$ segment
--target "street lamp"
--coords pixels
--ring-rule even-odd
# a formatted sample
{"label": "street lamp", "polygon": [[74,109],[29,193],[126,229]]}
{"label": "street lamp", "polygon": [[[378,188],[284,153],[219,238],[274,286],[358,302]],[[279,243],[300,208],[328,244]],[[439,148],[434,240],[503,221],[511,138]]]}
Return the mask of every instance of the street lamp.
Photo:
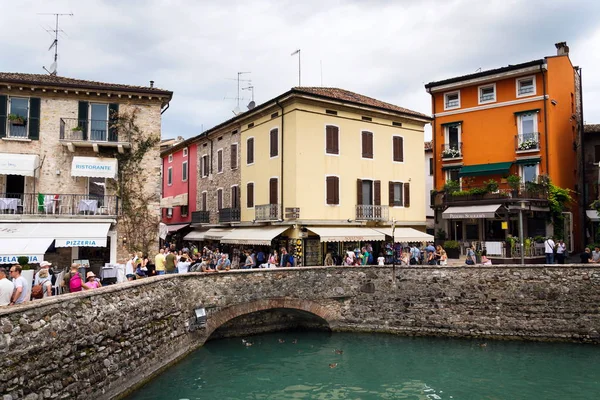
{"label": "street lamp", "polygon": [[525,265],[524,256],[524,243],[523,222],[523,211],[527,209],[526,208],[528,203],[527,201],[521,201],[520,203],[519,214],[519,234],[520,248],[521,254],[520,252],[521,260],[521,265]]}

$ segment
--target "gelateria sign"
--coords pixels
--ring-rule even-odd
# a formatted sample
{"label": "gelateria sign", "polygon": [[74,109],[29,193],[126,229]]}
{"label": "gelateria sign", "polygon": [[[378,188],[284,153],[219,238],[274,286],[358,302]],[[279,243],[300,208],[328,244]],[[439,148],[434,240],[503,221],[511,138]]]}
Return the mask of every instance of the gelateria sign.
{"label": "gelateria sign", "polygon": [[44,260],[44,256],[42,255],[25,255],[19,254],[21,255],[4,255],[0,256],[0,264],[17,264],[18,262],[18,258],[22,256],[26,256],[29,259],[28,263],[39,263]]}
{"label": "gelateria sign", "polygon": [[71,172],[71,177],[95,177],[117,179],[118,165],[116,158],[88,157],[73,157]]}
{"label": "gelateria sign", "polygon": [[107,247],[107,238],[70,238],[68,239],[55,239],[55,247]]}

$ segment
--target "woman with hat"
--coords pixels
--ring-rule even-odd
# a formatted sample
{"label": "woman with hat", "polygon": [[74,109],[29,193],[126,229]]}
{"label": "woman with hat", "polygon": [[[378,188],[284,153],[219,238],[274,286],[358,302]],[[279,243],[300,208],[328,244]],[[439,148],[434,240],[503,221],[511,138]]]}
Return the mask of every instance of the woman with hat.
{"label": "woman with hat", "polygon": [[87,282],[86,283],[89,289],[93,289],[97,288],[102,287],[101,283],[96,279],[96,275],[91,271],[87,272],[86,277]]}

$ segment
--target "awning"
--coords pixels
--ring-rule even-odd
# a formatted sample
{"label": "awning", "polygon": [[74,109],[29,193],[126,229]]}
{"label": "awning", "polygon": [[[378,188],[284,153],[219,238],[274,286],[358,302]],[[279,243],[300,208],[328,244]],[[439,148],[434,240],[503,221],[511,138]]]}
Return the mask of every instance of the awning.
{"label": "awning", "polygon": [[517,165],[534,165],[540,163],[541,159],[540,157],[536,157],[534,158],[529,158],[517,159],[516,162]]}
{"label": "awning", "polygon": [[308,229],[319,236],[322,242],[342,242],[365,241],[385,241],[385,234],[370,228],[362,227],[355,227],[351,226],[349,227],[308,227]]}
{"label": "awning", "polygon": [[108,178],[117,179],[118,167],[117,158],[85,157],[73,157],[71,172],[71,177],[89,177]]}
{"label": "awning", "polygon": [[[106,247],[108,231],[110,227],[111,223],[10,223],[0,224],[0,242],[4,242],[9,239],[44,239],[49,240],[47,248],[55,239],[55,247]],[[44,242],[40,240],[35,246],[43,247]]]}
{"label": "awning", "polygon": [[183,240],[190,241],[201,241],[205,239],[206,230],[202,231],[193,231],[187,234],[183,239]]}
{"label": "awning", "polygon": [[176,196],[173,197],[172,206],[187,206],[188,204],[188,193],[183,193],[185,194],[180,194]]}
{"label": "awning", "polygon": [[473,219],[490,218],[494,218],[496,212],[500,206],[499,204],[495,204],[491,205],[464,206],[460,207],[450,207],[442,213],[442,219]]}
{"label": "awning", "polygon": [[[394,242],[429,242],[434,240],[434,237],[431,235],[417,230],[412,228],[402,227],[396,227],[394,231]],[[392,237],[392,227],[388,228],[376,228],[374,229],[388,236]]]}
{"label": "awning", "polygon": [[161,197],[160,203],[160,207],[163,208],[172,208],[173,198],[171,195],[170,197],[162,198]]}
{"label": "awning", "polygon": [[35,176],[35,172],[39,165],[39,156],[34,154],[22,154],[4,153],[0,153],[0,175],[8,175]]}
{"label": "awning", "polygon": [[172,233],[177,231],[190,225],[188,224],[176,224],[172,225],[167,225],[168,233]]}
{"label": "awning", "polygon": [[478,176],[495,175],[499,174],[501,175],[510,173],[508,172],[513,162],[502,162],[500,163],[493,163],[464,166],[460,169],[459,173],[459,177],[470,176]]}
{"label": "awning", "polygon": [[44,260],[44,255],[54,239],[50,238],[3,238],[0,241],[0,264],[14,264],[18,262],[18,257],[23,256],[27,256],[29,259],[29,263],[38,263]]}
{"label": "awning", "polygon": [[595,221],[600,221],[600,216],[599,216],[597,211],[595,210],[586,210],[586,216],[592,221],[597,222]]}
{"label": "awning", "polygon": [[234,230],[233,228],[212,228],[205,232],[204,239],[215,240],[220,240],[220,239]]}
{"label": "awning", "polygon": [[[545,207],[527,204],[523,211],[531,211],[544,212],[548,212],[550,211],[549,207]],[[510,206],[508,207],[509,211],[518,211],[522,208],[519,206]]]}
{"label": "awning", "polygon": [[165,240],[168,234],[168,229],[167,225],[161,222],[159,224],[159,237],[163,240]]}
{"label": "awning", "polygon": [[223,244],[235,244],[258,245],[270,246],[273,239],[291,227],[287,226],[262,226],[264,227],[244,228],[237,229],[221,238],[220,242]]}

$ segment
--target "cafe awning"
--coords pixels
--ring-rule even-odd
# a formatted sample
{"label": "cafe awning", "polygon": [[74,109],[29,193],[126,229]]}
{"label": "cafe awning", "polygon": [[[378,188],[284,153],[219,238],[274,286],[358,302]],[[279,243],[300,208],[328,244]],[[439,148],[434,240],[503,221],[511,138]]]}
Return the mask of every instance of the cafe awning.
{"label": "cafe awning", "polygon": [[172,196],[168,196],[170,197],[161,198],[160,203],[160,207],[163,208],[172,208],[173,206],[173,198]]}
{"label": "cafe awning", "polygon": [[58,223],[54,224],[42,224],[46,226],[51,225],[46,228],[51,235],[55,238],[55,247],[106,247],[108,231],[110,228],[110,223]]}
{"label": "cafe awning", "polygon": [[343,242],[366,241],[385,241],[385,234],[370,228],[350,226],[351,227],[308,227],[308,229],[319,236],[322,242]]}
{"label": "cafe awning", "polygon": [[39,254],[43,255],[52,242],[55,241],[55,247],[106,247],[108,231],[110,228],[111,223],[6,223],[0,225],[0,241],[3,249],[6,242],[14,241],[14,246],[11,252],[33,251],[40,252]]}
{"label": "cafe awning", "polygon": [[459,177],[472,176],[476,176],[499,175],[508,174],[511,166],[513,162],[501,162],[499,163],[495,163],[481,164],[465,166],[461,167],[459,173]]}
{"label": "cafe awning", "polygon": [[494,204],[490,205],[476,205],[472,206],[452,207],[448,207],[442,214],[442,219],[471,219],[494,218],[496,211],[500,208],[500,204]]}
{"label": "cafe awning", "polygon": [[273,239],[291,227],[287,226],[262,226],[264,227],[240,228],[235,230],[225,236],[222,237],[220,241],[223,244],[233,244],[256,245],[270,246]]}
{"label": "cafe awning", "polygon": [[595,210],[586,210],[586,215],[590,220],[595,222],[600,221],[600,216],[599,216],[597,211]]}
{"label": "cafe awning", "polygon": [[29,259],[29,263],[38,263],[44,260],[44,255],[54,239],[50,238],[3,238],[0,241],[0,264],[14,264],[18,262],[18,257],[23,256],[27,256]]}
{"label": "cafe awning", "polygon": [[394,232],[391,227],[388,228],[376,228],[374,229],[388,236],[392,237],[392,230],[394,234],[394,242],[429,242],[434,240],[433,236],[424,232],[422,232],[412,228],[402,227],[396,227]]}
{"label": "cafe awning", "polygon": [[172,206],[187,206],[188,204],[188,193],[185,193],[181,194],[174,196],[172,202]]}
{"label": "cafe awning", "polygon": [[173,233],[178,231],[190,225],[188,224],[175,224],[171,225],[167,225],[168,233]]}
{"label": "cafe awning", "polygon": [[0,153],[0,175],[17,175],[34,177],[39,164],[39,156],[34,154],[22,154],[4,153]]}
{"label": "cafe awning", "polygon": [[184,236],[183,240],[188,241],[203,241],[205,238],[205,233],[208,231],[205,230],[201,231],[192,231],[185,236]]}
{"label": "cafe awning", "polygon": [[71,177],[93,177],[117,179],[118,169],[118,163],[116,158],[88,157],[77,157],[73,157],[71,172]]}
{"label": "cafe awning", "polygon": [[233,228],[212,228],[205,232],[204,239],[215,240],[220,240],[220,239],[234,230]]}

